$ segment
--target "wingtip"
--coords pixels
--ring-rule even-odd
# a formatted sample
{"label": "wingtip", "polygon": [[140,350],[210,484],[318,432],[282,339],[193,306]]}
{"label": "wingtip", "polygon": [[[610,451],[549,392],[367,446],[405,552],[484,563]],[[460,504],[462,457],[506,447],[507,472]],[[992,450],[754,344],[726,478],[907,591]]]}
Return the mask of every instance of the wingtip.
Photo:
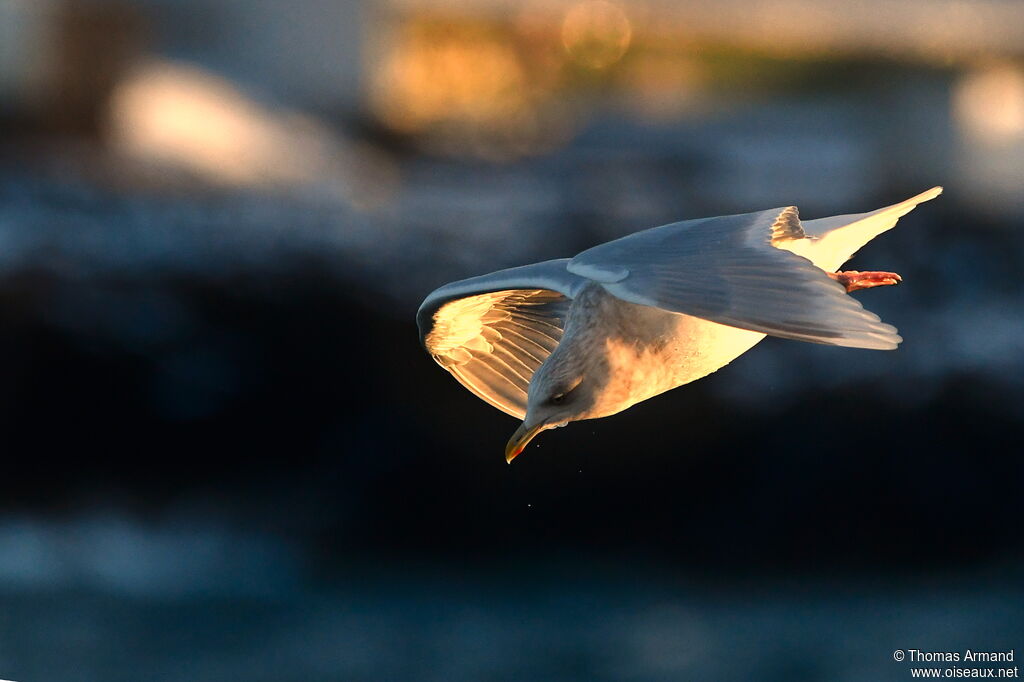
{"label": "wingtip", "polygon": [[903,338],[897,334],[893,336],[884,336],[880,337],[876,336],[867,338],[853,339],[846,339],[835,344],[851,348],[857,348],[867,350],[892,351],[898,349],[903,340]]}
{"label": "wingtip", "polygon": [[885,335],[883,344],[878,348],[881,350],[897,350],[899,346],[904,340],[902,336],[898,332],[898,330],[890,325],[885,325],[890,327],[891,331]]}
{"label": "wingtip", "polygon": [[900,334],[896,333],[889,340],[889,344],[880,350],[897,350],[904,340]]}

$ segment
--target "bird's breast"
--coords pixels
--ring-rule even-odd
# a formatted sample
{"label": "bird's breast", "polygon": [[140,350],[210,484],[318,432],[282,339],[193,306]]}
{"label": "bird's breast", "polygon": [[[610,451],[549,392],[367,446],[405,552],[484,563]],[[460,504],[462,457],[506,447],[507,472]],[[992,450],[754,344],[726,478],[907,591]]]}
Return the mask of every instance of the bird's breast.
{"label": "bird's breast", "polygon": [[612,331],[603,340],[602,349],[608,374],[607,383],[595,406],[594,416],[608,416],[661,393],[705,376],[723,367],[764,338],[764,334],[727,326],[699,318],[616,300],[613,304],[616,310],[610,314],[613,323],[604,326]]}

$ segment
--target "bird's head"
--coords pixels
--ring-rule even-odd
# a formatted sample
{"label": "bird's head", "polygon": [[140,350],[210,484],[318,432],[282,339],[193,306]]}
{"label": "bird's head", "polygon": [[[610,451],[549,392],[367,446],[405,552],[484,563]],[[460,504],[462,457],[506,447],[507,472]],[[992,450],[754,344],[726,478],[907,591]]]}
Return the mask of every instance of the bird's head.
{"label": "bird's head", "polygon": [[528,394],[527,411],[523,422],[509,440],[505,452],[508,463],[520,454],[534,437],[544,430],[565,426],[568,422],[586,418],[594,402],[594,387],[587,375],[579,371],[565,372],[555,363],[544,363],[537,371],[531,381]]}

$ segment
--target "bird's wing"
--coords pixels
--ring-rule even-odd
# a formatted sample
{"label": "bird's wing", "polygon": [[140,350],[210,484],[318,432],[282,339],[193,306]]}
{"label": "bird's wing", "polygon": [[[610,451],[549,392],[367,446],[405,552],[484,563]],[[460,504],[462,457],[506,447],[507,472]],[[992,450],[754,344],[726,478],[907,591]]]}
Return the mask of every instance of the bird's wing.
{"label": "bird's wing", "polygon": [[682,313],[741,328],[792,339],[843,346],[877,349],[894,349],[901,340],[895,329],[867,310],[809,260],[773,245],[805,237],[795,206],[754,213],[686,221],[642,231],[584,251],[570,261],[568,271],[601,283],[608,292],[623,300]]}
{"label": "bird's wing", "polygon": [[939,196],[944,189],[937,186],[899,203],[867,213],[835,216],[804,221],[803,226],[809,239],[794,244],[799,248],[790,250],[807,257],[824,269],[835,270],[852,257],[854,253],[881,233],[894,227],[899,219],[911,211],[919,204]]}
{"label": "bird's wing", "polygon": [[473,393],[496,408],[521,419],[525,417],[529,383],[535,371],[559,343],[571,299],[586,280],[568,272],[565,267],[569,259],[560,259],[505,270],[448,284],[432,292],[424,301],[417,314],[421,342],[437,362]]}

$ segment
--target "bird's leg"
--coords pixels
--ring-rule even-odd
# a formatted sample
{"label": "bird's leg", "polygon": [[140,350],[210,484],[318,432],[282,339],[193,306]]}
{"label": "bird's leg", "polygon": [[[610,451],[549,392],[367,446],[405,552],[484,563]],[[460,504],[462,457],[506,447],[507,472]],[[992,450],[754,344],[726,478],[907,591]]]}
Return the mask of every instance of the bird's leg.
{"label": "bird's leg", "polygon": [[897,273],[880,271],[840,271],[833,273],[826,273],[832,278],[844,286],[848,292],[885,285],[895,285],[903,280]]}

